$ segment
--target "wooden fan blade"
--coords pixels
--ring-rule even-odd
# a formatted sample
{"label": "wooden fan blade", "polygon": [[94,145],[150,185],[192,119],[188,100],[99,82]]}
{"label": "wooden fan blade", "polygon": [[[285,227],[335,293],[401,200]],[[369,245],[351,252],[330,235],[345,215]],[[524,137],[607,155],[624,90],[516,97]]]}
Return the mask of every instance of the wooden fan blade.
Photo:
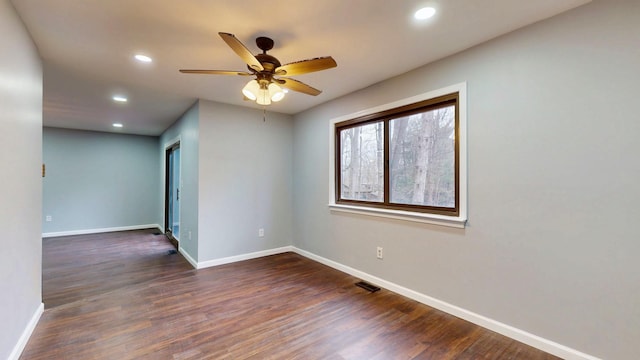
{"label": "wooden fan blade", "polygon": [[257,59],[234,35],[229,33],[219,32],[219,34],[222,38],[233,51],[246,63],[253,69],[257,71],[263,71],[264,69],[260,62]]}
{"label": "wooden fan blade", "polygon": [[179,70],[181,73],[192,74],[201,74],[222,75],[239,75],[244,76],[253,75],[252,73],[246,72],[237,71],[219,70],[191,70],[181,69]]}
{"label": "wooden fan blade", "polygon": [[284,87],[285,87],[291,90],[314,96],[319,95],[322,91],[314,88],[304,83],[294,79],[288,78],[280,78],[275,81]]}
{"label": "wooden fan blade", "polygon": [[274,70],[277,75],[284,75],[291,76],[309,73],[312,72],[319,71],[335,67],[338,65],[332,57],[328,56],[329,57],[322,57],[311,59],[299,61],[283,65]]}

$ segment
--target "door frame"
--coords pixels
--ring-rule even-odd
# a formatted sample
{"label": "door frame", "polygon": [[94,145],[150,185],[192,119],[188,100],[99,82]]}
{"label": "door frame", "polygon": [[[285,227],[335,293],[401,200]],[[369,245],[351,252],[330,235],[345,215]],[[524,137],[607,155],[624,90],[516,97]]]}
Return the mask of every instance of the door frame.
{"label": "door frame", "polygon": [[[179,239],[174,236],[171,230],[173,224],[169,224],[170,199],[172,195],[171,189],[169,185],[172,174],[170,172],[171,168],[170,163],[170,154],[176,149],[181,148],[181,139],[179,137],[168,142],[164,147],[164,232],[174,246],[178,249],[179,245],[178,246]],[[180,161],[180,167],[178,170],[178,188],[180,188],[181,182],[181,168],[182,161]],[[180,222],[181,210],[178,215],[178,225]]]}

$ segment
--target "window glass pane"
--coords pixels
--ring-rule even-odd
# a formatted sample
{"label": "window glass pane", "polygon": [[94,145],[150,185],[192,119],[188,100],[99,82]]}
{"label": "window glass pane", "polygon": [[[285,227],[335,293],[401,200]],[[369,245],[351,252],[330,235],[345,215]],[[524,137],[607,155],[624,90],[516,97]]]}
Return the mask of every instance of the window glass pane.
{"label": "window glass pane", "polygon": [[389,172],[390,184],[390,203],[455,208],[455,106],[453,105],[395,119],[389,121],[390,143]]}
{"label": "window glass pane", "polygon": [[384,158],[384,122],[377,122],[340,130],[340,173],[341,191],[340,195],[342,199],[380,202],[384,200],[383,190],[384,172],[383,162]]}

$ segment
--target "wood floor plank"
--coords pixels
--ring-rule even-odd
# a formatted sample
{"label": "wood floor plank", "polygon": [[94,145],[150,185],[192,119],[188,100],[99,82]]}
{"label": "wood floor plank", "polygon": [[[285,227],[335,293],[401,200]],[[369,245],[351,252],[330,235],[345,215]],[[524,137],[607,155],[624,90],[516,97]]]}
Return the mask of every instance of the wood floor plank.
{"label": "wood floor plank", "polygon": [[57,359],[156,359],[190,360],[197,359],[377,359],[558,359],[553,356],[386,290],[370,293],[353,285],[358,279],[293,253],[287,253],[199,270],[195,270],[179,255],[168,253],[174,246],[162,235],[154,235],[152,230],[135,231],[44,239],[43,245],[43,296],[46,309],[22,355],[22,360]]}

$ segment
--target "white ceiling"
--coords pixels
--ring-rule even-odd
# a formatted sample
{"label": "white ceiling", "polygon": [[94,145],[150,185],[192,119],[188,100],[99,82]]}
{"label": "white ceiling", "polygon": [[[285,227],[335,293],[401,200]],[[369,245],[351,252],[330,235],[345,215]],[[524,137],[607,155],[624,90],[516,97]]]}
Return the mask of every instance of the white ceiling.
{"label": "white ceiling", "polygon": [[[242,106],[260,108],[255,103],[242,100],[241,89],[247,81],[247,77],[180,74],[178,68],[203,69],[246,70],[246,66],[216,33],[221,32],[233,33],[254,53],[260,53],[254,41],[257,36],[268,36],[275,40],[274,49],[269,52],[283,63],[329,55],[337,61],[338,68],[293,77],[323,91],[318,97],[291,92],[281,102],[270,105],[268,110],[293,114],[445,57],[514,30],[586,3],[591,0],[319,0],[215,0],[11,0],[33,38],[44,61],[44,125],[48,126],[151,135],[159,135],[199,98]],[[436,16],[422,23],[413,20],[412,13],[426,4],[438,9]],[[143,53],[155,59],[152,64],[142,64],[132,60],[135,53]],[[116,104],[110,98],[116,93],[128,96],[128,104]],[[124,122],[124,129],[114,129],[112,122]]]}

